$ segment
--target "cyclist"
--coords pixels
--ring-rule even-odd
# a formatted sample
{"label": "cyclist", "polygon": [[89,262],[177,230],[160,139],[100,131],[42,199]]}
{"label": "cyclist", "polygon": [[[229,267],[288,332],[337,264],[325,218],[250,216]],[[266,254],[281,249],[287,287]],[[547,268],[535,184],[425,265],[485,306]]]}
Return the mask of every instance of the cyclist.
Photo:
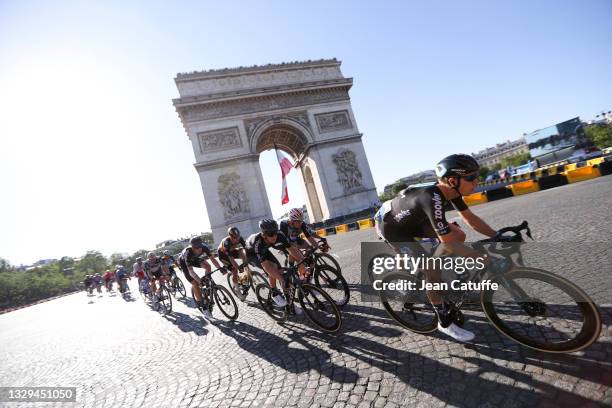
{"label": "cyclist", "polygon": [[[288,219],[281,220],[279,227],[280,231],[284,234],[292,245],[300,249],[306,249],[312,246],[318,245],[314,238],[317,238],[326,244],[321,248],[323,252],[327,252],[330,249],[325,238],[321,237],[311,230],[303,220],[303,211],[298,208],[294,208],[289,211]],[[289,255],[289,260],[290,262],[294,261],[293,257]],[[299,234],[303,234],[306,240],[301,238]]]}
{"label": "cyclist", "polygon": [[[157,256],[154,252],[149,252],[143,266],[144,271],[149,281],[149,285],[155,303],[159,300],[159,291],[157,288],[156,281],[162,279],[162,275],[166,276],[166,273],[163,268],[163,262],[161,258]],[[160,287],[161,290],[161,284]]]}
{"label": "cyclist", "polygon": [[[394,199],[384,202],[375,217],[376,231],[380,239],[385,240],[396,252],[402,252],[398,245],[402,242],[412,242],[411,247],[418,251],[417,256],[423,254],[422,249],[416,242],[415,237],[426,238],[437,238],[443,243],[461,243],[465,241],[466,235],[457,224],[449,223],[445,217],[445,203],[450,202],[468,226],[484,235],[492,237],[497,233],[486,222],[469,210],[462,197],[472,193],[477,184],[479,164],[472,156],[461,154],[453,154],[441,160],[436,166],[435,171],[438,182],[428,186],[403,189]],[[460,341],[472,341],[474,334],[456,325],[449,316],[449,308],[436,291],[428,291],[427,295],[438,316],[438,330]],[[456,254],[463,256],[482,256],[482,254],[466,248],[456,248]],[[439,271],[426,271],[429,280],[439,280]]]}
{"label": "cyclist", "polygon": [[115,268],[115,276],[120,292],[120,293],[124,293],[127,288],[127,284],[124,284],[123,280],[128,277],[127,271],[123,265],[122,265],[117,264]]}
{"label": "cyclist", "polygon": [[[276,289],[276,279],[280,280],[282,290],[285,291],[285,283],[280,270],[281,266],[276,257],[268,249],[273,248],[283,252],[288,251],[293,258],[299,262],[303,260],[303,256],[299,250],[291,245],[287,238],[278,228],[278,223],[272,219],[264,219],[259,222],[260,232],[253,234],[246,239],[247,248],[246,253],[248,262],[253,265],[264,270],[270,276],[270,285],[274,294],[273,300],[280,308],[287,304],[282,293]],[[302,263],[298,267],[300,278],[304,279],[307,274],[306,269]]]}
{"label": "cyclist", "polygon": [[92,292],[93,279],[92,275],[85,275],[84,281],[83,282],[85,286],[85,290],[89,293],[91,294]]}
{"label": "cyclist", "polygon": [[99,272],[94,276],[93,277],[93,282],[98,293],[101,293],[102,277]]}
{"label": "cyclist", "polygon": [[139,288],[141,287],[142,281],[145,277],[143,258],[142,257],[138,257],[137,256],[136,261],[133,265],[133,269],[132,271],[133,275],[137,277]]}
{"label": "cyclist", "polygon": [[204,243],[201,237],[193,237],[190,241],[190,245],[183,250],[179,256],[179,266],[186,278],[192,286],[192,290],[197,303],[203,310],[204,316],[208,319],[212,318],[212,314],[207,305],[203,304],[202,297],[202,293],[200,287],[201,283],[201,279],[193,269],[195,267],[204,268],[207,274],[211,271],[210,265],[205,260],[210,257],[212,263],[218,268],[223,269],[216,258],[211,252],[209,247]]}
{"label": "cyclist", "polygon": [[[234,293],[237,294],[242,293],[238,284],[238,274],[239,266],[235,260],[238,258],[242,259],[243,263],[246,262],[246,254],[244,248],[246,247],[246,243],[242,237],[238,228],[236,227],[230,227],[228,230],[228,235],[221,242],[218,248],[218,257],[224,266],[231,271]],[[242,295],[237,295],[243,302],[246,297],[243,293]]]}
{"label": "cyclist", "polygon": [[174,267],[177,263],[176,259],[171,254],[169,250],[164,250],[161,258],[162,262],[162,267],[167,275],[173,278],[175,277],[175,274]]}
{"label": "cyclist", "polygon": [[103,277],[103,279],[107,292],[110,292],[112,289],[112,285],[113,275],[110,270],[106,270],[102,277]]}

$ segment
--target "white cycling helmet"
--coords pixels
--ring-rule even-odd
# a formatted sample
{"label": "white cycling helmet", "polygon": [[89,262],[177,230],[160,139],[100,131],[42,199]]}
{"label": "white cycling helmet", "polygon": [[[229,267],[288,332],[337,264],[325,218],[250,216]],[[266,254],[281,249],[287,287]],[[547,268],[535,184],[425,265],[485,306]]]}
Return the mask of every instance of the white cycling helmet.
{"label": "white cycling helmet", "polygon": [[303,211],[300,209],[298,208],[294,208],[289,211],[289,219],[292,221],[303,221]]}

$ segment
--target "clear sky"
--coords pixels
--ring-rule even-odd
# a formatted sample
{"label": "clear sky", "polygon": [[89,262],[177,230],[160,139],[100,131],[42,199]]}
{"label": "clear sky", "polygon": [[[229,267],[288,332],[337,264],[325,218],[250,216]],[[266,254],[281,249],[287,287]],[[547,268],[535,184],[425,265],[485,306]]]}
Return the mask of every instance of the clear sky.
{"label": "clear sky", "polygon": [[[335,57],[342,61],[343,75],[354,78],[351,101],[378,190],[400,177],[432,167],[439,158],[455,152],[471,152],[576,116],[591,120],[599,111],[612,109],[612,1],[400,1],[396,2],[314,1],[114,2],[0,1],[0,256],[15,264],[65,256],[80,256],[88,250],[100,250],[106,255],[152,247],[158,242],[210,229],[191,146],[170,100],[179,96],[173,80],[176,72]],[[280,169],[269,151],[260,159],[275,217],[285,211],[280,205]],[[290,204],[301,205],[304,200],[296,173],[289,178]]]}

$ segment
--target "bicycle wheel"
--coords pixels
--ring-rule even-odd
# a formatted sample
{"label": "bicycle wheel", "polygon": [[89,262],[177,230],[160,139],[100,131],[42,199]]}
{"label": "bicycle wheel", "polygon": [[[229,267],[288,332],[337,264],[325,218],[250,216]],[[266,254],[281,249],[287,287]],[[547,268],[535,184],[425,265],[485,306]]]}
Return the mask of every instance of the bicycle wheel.
{"label": "bicycle wheel", "polygon": [[286,306],[281,307],[277,306],[272,297],[272,291],[268,283],[261,283],[256,286],[255,291],[256,296],[258,301],[265,312],[271,317],[278,322],[282,322],[286,321],[287,317],[287,310]]}
{"label": "bicycle wheel", "polygon": [[313,285],[307,283],[302,285],[298,292],[298,300],[308,318],[316,325],[323,330],[329,332],[336,332],[340,327],[342,323],[341,315],[339,310],[333,299],[323,290]]}
{"label": "bicycle wheel", "polygon": [[172,299],[170,293],[170,292],[166,286],[162,286],[160,289],[159,300],[159,310],[162,314],[166,315],[170,313],[172,310]]}
{"label": "bicycle wheel", "polygon": [[236,303],[233,297],[228,289],[220,285],[216,285],[213,290],[213,294],[215,302],[223,314],[229,319],[234,320],[238,317],[238,308]]}
{"label": "bicycle wheel", "polygon": [[338,262],[333,255],[327,253],[317,252],[313,254],[315,261],[315,266],[327,266],[336,270],[341,275],[341,268]]}
{"label": "bicycle wheel", "polygon": [[[422,278],[422,273],[413,274],[405,273],[392,273],[383,277],[381,285],[382,290],[379,291],[379,295],[384,308],[391,317],[402,326],[412,331],[423,334],[432,332],[436,330],[438,321],[437,316],[426,294],[426,290],[420,290]],[[408,282],[412,282],[414,290],[407,289]],[[391,284],[395,284],[396,288],[388,289]],[[403,290],[398,290],[398,284],[399,286]]]}
{"label": "bicycle wheel", "polygon": [[349,302],[350,296],[350,290],[348,284],[342,275],[337,270],[325,265],[316,267],[313,276],[314,285],[324,290],[334,301],[340,308]]}
{"label": "bicycle wheel", "polygon": [[251,271],[251,276],[250,283],[251,287],[255,292],[255,288],[260,284],[268,284],[268,281],[265,276],[261,273],[257,271]]}
{"label": "bicycle wheel", "polygon": [[182,298],[186,297],[186,290],[184,285],[181,279],[177,277],[174,280],[174,286],[176,287],[176,291],[181,294]]}
{"label": "bicycle wheel", "polygon": [[490,281],[499,285],[497,290],[489,289],[481,292],[481,301],[484,312],[497,330],[512,339],[528,347],[541,351],[555,353],[568,353],[584,349],[596,341],[601,332],[602,324],[599,310],[587,294],[571,282],[550,272],[534,268],[519,267],[495,278]]}

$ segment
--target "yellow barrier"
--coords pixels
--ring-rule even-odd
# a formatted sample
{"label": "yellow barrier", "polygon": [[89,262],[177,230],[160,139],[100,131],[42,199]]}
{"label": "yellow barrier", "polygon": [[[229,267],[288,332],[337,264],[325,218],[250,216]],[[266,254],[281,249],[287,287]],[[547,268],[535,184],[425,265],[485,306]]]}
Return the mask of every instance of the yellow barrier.
{"label": "yellow barrier", "polygon": [[597,158],[591,159],[587,161],[587,166],[594,166],[602,163],[606,161],[605,160],[603,157],[599,157]]}
{"label": "yellow barrier", "polygon": [[540,189],[538,183],[532,180],[525,181],[513,184],[509,187],[512,191],[513,195],[517,196],[530,193],[539,191]]}
{"label": "yellow barrier", "polygon": [[537,169],[534,174],[535,174],[536,179],[538,179],[542,177],[543,170],[541,169]]}
{"label": "yellow barrier", "polygon": [[374,220],[372,219],[362,219],[364,220],[359,220],[358,223],[359,229],[365,229],[370,228],[374,226]]}
{"label": "yellow barrier", "polygon": [[577,163],[573,163],[565,165],[565,172],[571,171],[576,169],[577,167]]}
{"label": "yellow barrier", "polygon": [[488,201],[485,193],[484,192],[480,192],[478,193],[474,193],[470,195],[463,198],[464,202],[469,206],[477,205],[480,204],[485,203]]}
{"label": "yellow barrier", "polygon": [[548,168],[548,174],[549,176],[556,175],[557,173],[557,167],[555,166],[556,167],[552,167]]}
{"label": "yellow barrier", "polygon": [[343,224],[335,227],[336,233],[343,233],[348,232],[348,226],[347,224]]}
{"label": "yellow barrier", "polygon": [[591,166],[587,166],[571,170],[566,172],[566,176],[569,183],[573,183],[594,178],[601,176],[601,174],[598,168]]}
{"label": "yellow barrier", "polygon": [[324,229],[319,229],[315,231],[317,235],[322,236],[322,237],[327,235],[326,230]]}

